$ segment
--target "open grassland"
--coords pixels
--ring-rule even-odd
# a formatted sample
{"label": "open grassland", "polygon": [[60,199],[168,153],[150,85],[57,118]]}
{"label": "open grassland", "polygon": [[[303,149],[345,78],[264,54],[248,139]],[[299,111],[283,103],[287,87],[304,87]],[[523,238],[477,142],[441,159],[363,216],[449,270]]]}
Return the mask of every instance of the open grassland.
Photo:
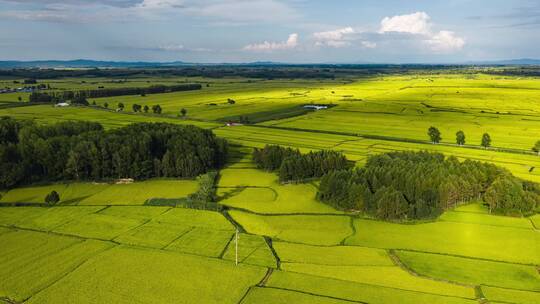
{"label": "open grassland", "polygon": [[148,200],[154,198],[183,198],[197,191],[198,187],[197,181],[193,180],[158,180],[159,179],[124,184],[94,183],[81,183],[55,184],[43,186],[28,187],[16,188],[5,193],[0,200],[0,203],[27,203],[44,204],[45,196],[54,190],[58,192],[61,200],[59,205],[142,205]]}

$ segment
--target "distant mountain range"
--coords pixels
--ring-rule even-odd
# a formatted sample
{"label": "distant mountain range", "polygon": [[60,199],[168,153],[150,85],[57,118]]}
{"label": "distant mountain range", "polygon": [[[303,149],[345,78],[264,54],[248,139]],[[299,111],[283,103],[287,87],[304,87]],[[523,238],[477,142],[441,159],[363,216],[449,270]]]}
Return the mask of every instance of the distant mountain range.
{"label": "distant mountain range", "polygon": [[[24,61],[0,61],[0,69],[25,68],[133,68],[137,67],[141,68],[150,67],[175,67],[201,65],[229,65],[233,66],[238,65],[264,66],[287,65],[293,64],[266,61],[243,63],[192,63],[180,61],[166,62],[125,61],[104,61],[81,59],[75,60],[46,60]],[[450,65],[514,65],[540,65],[540,59],[528,59],[516,59],[493,61],[474,61],[459,63],[454,63]],[[340,63],[337,65],[368,65],[371,63],[363,62],[358,62],[354,63]],[[312,63],[316,65],[332,65],[338,63]],[[302,65],[313,65],[311,64],[299,64]],[[444,62],[440,65],[446,65]],[[435,65],[433,64],[425,64],[428,65]],[[419,65],[418,63],[413,65]]]}

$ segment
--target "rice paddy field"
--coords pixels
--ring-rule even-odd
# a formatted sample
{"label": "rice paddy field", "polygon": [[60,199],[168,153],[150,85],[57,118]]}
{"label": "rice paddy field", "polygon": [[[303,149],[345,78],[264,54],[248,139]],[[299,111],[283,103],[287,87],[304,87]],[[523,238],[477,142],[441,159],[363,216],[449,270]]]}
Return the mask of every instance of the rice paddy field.
{"label": "rice paddy field", "polygon": [[[494,76],[480,73],[422,73],[325,80],[267,80],[232,77],[219,79],[174,77],[150,77],[119,79],[89,78],[38,80],[56,90],[146,86],[154,84],[202,83],[203,89],[195,91],[95,99],[96,106],[58,108],[48,105],[30,105],[23,93],[0,94],[0,114],[43,124],[72,120],[96,121],[111,129],[137,122],[150,121],[194,125],[211,130],[231,143],[229,163],[220,171],[217,185],[218,211],[145,205],[149,199],[181,199],[199,190],[196,180],[156,179],[125,184],[89,182],[33,185],[0,191],[0,303],[277,303],[462,304],[486,303],[540,304],[540,215],[513,217],[492,215],[481,202],[458,206],[433,220],[407,224],[385,222],[337,210],[316,200],[318,181],[302,184],[280,184],[275,173],[258,170],[250,157],[252,148],[274,143],[306,151],[328,149],[339,150],[361,167],[369,155],[400,150],[432,150],[460,158],[490,162],[503,167],[523,179],[540,182],[540,157],[529,151],[540,136],[540,78]],[[161,104],[163,115],[131,113],[132,104],[148,105]],[[433,125],[442,130],[442,144],[429,144],[426,129]],[[45,205],[44,197],[54,189],[62,200],[52,208]],[[483,132],[491,134],[493,148],[483,149],[478,145]],[[332,104],[327,110],[307,111],[301,107],[307,104]],[[453,145],[457,130],[465,131],[467,146]],[[236,120],[240,116],[247,116],[251,123],[226,127],[225,122]],[[113,111],[119,101],[126,105],[124,114]],[[0,87],[13,86],[13,80],[0,80]],[[186,117],[179,117],[180,108],[188,109]],[[107,101],[109,110],[100,107]]]}

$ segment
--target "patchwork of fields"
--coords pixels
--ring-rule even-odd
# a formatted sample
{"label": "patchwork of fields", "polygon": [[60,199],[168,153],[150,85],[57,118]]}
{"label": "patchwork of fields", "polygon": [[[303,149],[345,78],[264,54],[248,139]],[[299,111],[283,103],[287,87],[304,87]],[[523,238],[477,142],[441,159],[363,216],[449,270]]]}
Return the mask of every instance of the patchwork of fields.
{"label": "patchwork of fields", "polygon": [[[337,210],[316,200],[317,182],[285,185],[278,182],[277,175],[257,169],[250,156],[251,148],[274,144],[298,148],[303,152],[326,149],[341,151],[361,167],[369,155],[398,150],[431,150],[465,159],[487,161],[506,168],[519,177],[540,183],[540,157],[528,151],[540,137],[540,80],[532,78],[502,77],[479,74],[428,74],[329,80],[261,80],[237,78],[212,79],[198,78],[135,78],[124,81],[102,78],[46,80],[54,90],[147,86],[154,84],[202,83],[203,90],[140,96],[125,96],[95,99],[96,107],[74,107],[58,108],[48,105],[21,105],[17,97],[28,98],[24,94],[12,93],[0,96],[0,115],[46,123],[71,120],[97,121],[109,129],[144,121],[190,124],[209,129],[232,144],[230,162],[220,171],[217,193],[220,212],[144,205],[151,198],[184,198],[198,189],[198,181],[157,179],[129,184],[77,183],[27,186],[0,193],[0,303],[318,303],[325,304],[358,303],[382,304],[397,303],[485,303],[540,304],[540,214],[521,218],[494,216],[480,203],[458,206],[432,221],[406,224],[384,222]],[[131,113],[132,104],[148,105],[161,104],[162,115]],[[442,145],[429,144],[426,131],[432,124],[442,131]],[[479,148],[480,136],[487,131],[493,139],[493,145],[506,151]],[[55,189],[62,200],[54,207],[43,207],[44,196]],[[459,130],[466,132],[467,147],[454,146],[454,133]],[[337,105],[326,110],[304,111],[302,106],[310,103]],[[246,115],[253,124],[226,127],[224,123]],[[117,102],[125,103],[125,113],[114,112]],[[181,108],[187,109],[186,118],[178,117]],[[12,85],[11,81],[0,81],[0,86]],[[106,102],[110,105],[109,110],[99,108]],[[17,203],[31,206],[11,207]]]}

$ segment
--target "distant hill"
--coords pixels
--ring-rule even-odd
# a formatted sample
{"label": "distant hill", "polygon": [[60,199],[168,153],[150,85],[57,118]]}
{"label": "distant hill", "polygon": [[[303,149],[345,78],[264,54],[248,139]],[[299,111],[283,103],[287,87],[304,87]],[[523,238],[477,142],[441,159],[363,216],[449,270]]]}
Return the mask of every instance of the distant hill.
{"label": "distant hill", "polygon": [[[0,61],[0,69],[27,68],[135,68],[158,67],[173,67],[203,65],[209,66],[216,65],[239,66],[286,66],[290,65],[297,66],[314,66],[337,65],[380,65],[422,66],[423,64],[419,63],[413,64],[388,64],[380,63],[376,64],[365,61],[360,61],[348,63],[327,62],[323,63],[299,64],[286,63],[267,61],[261,61],[241,63],[193,63],[180,61],[164,62],[128,61],[104,61],[81,59],[75,60],[46,60],[24,61]],[[532,65],[540,65],[540,59],[514,59],[494,61],[473,61],[461,63],[463,65]],[[439,64],[437,64],[425,64],[431,66]],[[439,65],[448,65],[442,63]]]}
{"label": "distant hill", "polygon": [[489,61],[482,61],[468,62],[465,64],[471,64],[492,65],[540,65],[540,59],[521,58],[523,59],[511,59],[507,60]]}
{"label": "distant hill", "polygon": [[189,65],[190,64],[181,61],[169,62],[148,62],[138,61],[134,62],[118,61],[101,61],[81,59],[75,60],[48,60],[26,61],[0,61],[0,68],[77,68],[115,68],[138,67],[152,67],[175,66]]}

